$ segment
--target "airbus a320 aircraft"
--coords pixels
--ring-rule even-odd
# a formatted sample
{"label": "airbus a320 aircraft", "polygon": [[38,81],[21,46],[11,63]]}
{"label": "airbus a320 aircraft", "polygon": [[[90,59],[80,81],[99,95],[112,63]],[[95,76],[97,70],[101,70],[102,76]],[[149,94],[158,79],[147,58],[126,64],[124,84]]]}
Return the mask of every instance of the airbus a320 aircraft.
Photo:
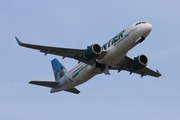
{"label": "airbus a320 aircraft", "polygon": [[37,45],[29,44],[20,42],[16,36],[17,43],[21,46],[38,50],[46,55],[48,54],[52,54],[60,56],[64,59],[66,57],[73,58],[79,61],[78,65],[69,71],[67,71],[65,67],[56,59],[51,60],[52,68],[54,73],[55,81],[31,81],[28,83],[43,86],[51,88],[50,92],[52,93],[60,91],[65,91],[77,94],[81,92],[74,87],[87,81],[93,77],[98,74],[105,73],[103,74],[110,75],[109,70],[116,70],[119,72],[122,70],[128,71],[130,74],[133,73],[139,74],[142,77],[147,75],[157,77],[162,76],[158,70],[154,71],[146,67],[148,62],[148,58],[144,55],[139,55],[131,59],[126,55],[128,51],[138,44],[144,41],[151,31],[152,27],[151,23],[141,22],[137,22],[122,31],[102,46],[98,44],[93,44],[85,49],[78,49],[68,48],[56,47]]}

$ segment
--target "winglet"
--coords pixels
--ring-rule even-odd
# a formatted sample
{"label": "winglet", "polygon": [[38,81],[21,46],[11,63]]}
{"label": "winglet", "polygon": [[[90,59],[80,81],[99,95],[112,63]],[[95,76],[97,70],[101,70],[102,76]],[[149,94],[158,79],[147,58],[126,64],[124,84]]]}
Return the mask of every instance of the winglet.
{"label": "winglet", "polygon": [[160,75],[158,77],[162,75],[156,68],[156,72]]}
{"label": "winglet", "polygon": [[16,36],[15,38],[16,40],[19,45],[23,44],[22,43]]}
{"label": "winglet", "polygon": [[162,74],[158,71],[160,70],[155,69],[157,70],[155,71],[161,75]]}

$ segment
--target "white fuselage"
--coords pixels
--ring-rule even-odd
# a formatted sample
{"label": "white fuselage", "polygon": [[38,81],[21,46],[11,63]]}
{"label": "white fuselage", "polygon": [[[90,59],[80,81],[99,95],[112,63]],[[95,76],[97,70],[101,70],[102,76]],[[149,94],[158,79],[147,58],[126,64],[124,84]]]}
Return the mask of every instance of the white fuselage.
{"label": "white fuselage", "polygon": [[[139,22],[132,24],[132,25],[125,29],[110,40],[105,44],[102,47],[103,50],[107,51],[107,53],[102,59],[98,60],[98,63],[105,64],[103,65],[111,66],[115,65],[121,61],[130,49],[131,49],[139,43],[138,40],[142,37],[146,38],[150,32],[152,28],[152,25],[148,23],[144,22]],[[87,81],[93,77],[98,74],[103,73],[100,68],[96,68],[95,66],[91,66],[81,62],[77,66],[66,73],[60,80],[60,84],[56,88],[52,88],[51,91],[51,93],[69,89],[74,87]]]}

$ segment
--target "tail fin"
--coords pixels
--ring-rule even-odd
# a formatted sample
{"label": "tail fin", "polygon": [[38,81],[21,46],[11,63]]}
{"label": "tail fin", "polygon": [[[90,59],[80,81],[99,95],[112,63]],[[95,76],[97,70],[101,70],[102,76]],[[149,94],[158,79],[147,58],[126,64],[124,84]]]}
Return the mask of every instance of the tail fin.
{"label": "tail fin", "polygon": [[66,72],[67,72],[65,67],[56,59],[53,59],[51,62],[53,71],[54,73],[55,81],[59,81],[61,77],[63,77]]}

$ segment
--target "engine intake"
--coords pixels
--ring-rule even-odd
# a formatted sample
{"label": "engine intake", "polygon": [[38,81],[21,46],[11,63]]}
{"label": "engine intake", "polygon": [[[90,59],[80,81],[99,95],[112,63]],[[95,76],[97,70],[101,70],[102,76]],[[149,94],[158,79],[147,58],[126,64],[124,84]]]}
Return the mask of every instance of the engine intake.
{"label": "engine intake", "polygon": [[95,58],[99,56],[101,54],[102,50],[100,46],[101,45],[96,44],[92,44],[94,45],[88,46],[88,48],[84,51],[83,56],[86,60],[90,60]]}
{"label": "engine intake", "polygon": [[148,58],[144,55],[140,55],[136,57],[135,57],[131,64],[130,63],[130,68],[132,71],[136,71],[141,69],[145,67],[146,67],[146,66],[148,62]]}

